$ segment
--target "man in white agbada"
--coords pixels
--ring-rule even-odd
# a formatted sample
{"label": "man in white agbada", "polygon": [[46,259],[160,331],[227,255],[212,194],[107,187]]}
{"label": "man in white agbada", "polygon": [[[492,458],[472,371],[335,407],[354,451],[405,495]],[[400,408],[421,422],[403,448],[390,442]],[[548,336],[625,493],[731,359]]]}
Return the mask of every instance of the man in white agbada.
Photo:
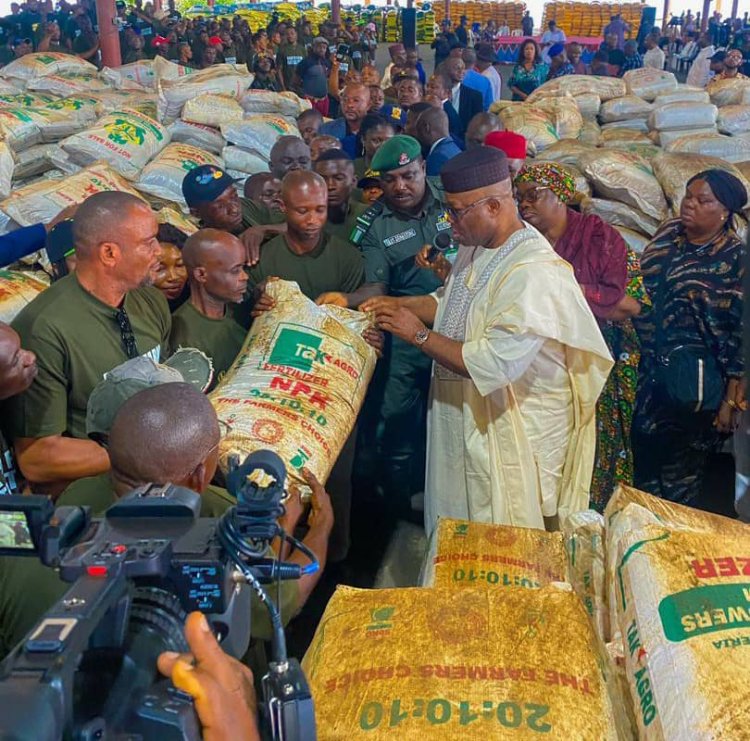
{"label": "man in white agbada", "polygon": [[453,158],[441,170],[454,236],[461,246],[446,285],[433,295],[417,297],[377,297],[364,302],[362,309],[374,311],[380,327],[417,346],[434,360],[429,410],[424,523],[429,536],[439,516],[536,528],[553,527],[573,512],[587,508],[596,443],[595,406],[613,363],[610,354],[570,267],[535,229],[518,217],[505,155],[495,148],[480,147]]}

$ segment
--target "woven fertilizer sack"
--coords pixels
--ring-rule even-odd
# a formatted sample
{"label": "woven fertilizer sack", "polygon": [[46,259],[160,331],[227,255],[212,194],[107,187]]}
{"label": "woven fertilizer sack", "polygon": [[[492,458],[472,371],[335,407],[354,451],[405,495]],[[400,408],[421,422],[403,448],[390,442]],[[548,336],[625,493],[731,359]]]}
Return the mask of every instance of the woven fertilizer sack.
{"label": "woven fertilizer sack", "polygon": [[108,84],[95,75],[83,75],[72,72],[63,72],[31,80],[27,84],[27,90],[44,92],[63,97],[78,94],[87,94],[106,91],[111,88]]}
{"label": "woven fertilizer sack", "polygon": [[629,95],[637,96],[652,103],[658,95],[676,91],[678,86],[674,73],[647,67],[626,71],[623,76]]}
{"label": "woven fertilizer sack", "polygon": [[440,518],[432,536],[421,579],[422,586],[452,587],[457,588],[487,586],[493,588],[519,587],[536,588],[550,583],[567,581],[566,566],[562,535],[541,530]]}
{"label": "woven fertilizer sack", "polygon": [[[15,167],[13,173],[15,180],[20,180],[32,177],[53,169],[54,165],[51,157],[58,145],[54,144],[40,144],[26,149],[15,154]],[[6,192],[3,197],[8,196]]]}
{"label": "woven fertilizer sack", "polygon": [[191,123],[178,119],[168,127],[173,142],[178,142],[192,145],[198,147],[214,154],[220,154],[222,149],[225,145],[225,141],[220,131],[212,127]]}
{"label": "woven fertilizer sack", "polygon": [[39,52],[25,55],[5,65],[2,69],[2,76],[13,84],[18,81],[25,85],[26,81],[49,75],[65,72],[83,75],[96,75],[98,71],[96,66],[76,56],[57,52]]}
{"label": "woven fertilizer sack", "polygon": [[241,121],[243,117],[243,110],[237,100],[228,96],[211,94],[201,94],[187,101],[183,107],[181,117],[185,121],[215,127],[225,124]]}
{"label": "woven fertilizer sack", "polygon": [[227,168],[236,171],[242,172],[244,178],[248,175],[269,171],[269,165],[267,160],[259,156],[254,152],[241,147],[231,146],[223,147],[222,154]]}
{"label": "woven fertilizer sack", "polygon": [[676,130],[655,130],[651,133],[652,139],[664,149],[673,142],[689,133],[691,135],[716,134],[719,132],[716,126],[689,130],[689,132],[684,129]]}
{"label": "woven fertilizer sack", "polygon": [[547,114],[533,105],[518,103],[502,109],[498,115],[506,129],[523,135],[527,140],[533,143],[538,153],[543,151],[560,139],[557,133],[556,127]]}
{"label": "woven fertilizer sack", "polygon": [[44,179],[22,188],[15,188],[9,197],[0,202],[0,227],[5,226],[10,218],[20,226],[27,226],[41,222],[45,223],[51,220],[62,210],[68,206],[81,203],[90,195],[104,191],[123,191],[142,198],[127,182],[105,163],[97,163],[73,175],[64,178]]}
{"label": "woven fertilizer sack", "polygon": [[584,94],[596,94],[602,102],[626,95],[626,84],[622,79],[610,77],[603,77],[584,75],[567,75],[544,83],[530,94],[526,102],[533,103],[543,98],[550,97],[555,97],[567,95],[576,96]]}
{"label": "woven fertilizer sack", "polygon": [[745,79],[736,78],[714,81],[707,89],[712,103],[719,107],[742,104],[744,96],[746,96],[750,90],[750,79]]}
{"label": "woven fertilizer sack", "polygon": [[628,95],[621,98],[616,98],[603,103],[599,112],[599,120],[603,123],[608,123],[643,118],[647,118],[652,109],[652,105],[636,95]]}
{"label": "woven fertilizer sack", "polygon": [[385,740],[420,741],[554,738],[599,741],[618,739],[619,704],[609,695],[610,676],[582,604],[568,585],[547,586],[537,590],[509,588],[500,591],[487,589],[413,588],[362,590],[339,586],[330,600],[302,664],[312,692],[319,738],[328,741]]}
{"label": "woven fertilizer sack", "polygon": [[97,114],[100,116],[108,114],[125,107],[133,108],[144,113],[146,106],[150,106],[153,112],[152,117],[156,115],[156,98],[155,94],[147,91],[141,92],[118,90],[109,90],[92,94],[89,96],[97,101]]}
{"label": "woven fertilizer sack", "polygon": [[653,102],[654,108],[673,103],[682,103],[686,102],[693,103],[710,103],[710,98],[708,93],[704,89],[694,88],[690,88],[678,85],[677,91],[659,94]]}
{"label": "woven fertilizer sack", "polygon": [[717,121],[717,127],[720,132],[731,135],[747,132],[750,132],[750,105],[730,105],[719,109]]}
{"label": "woven fertilizer sack", "polygon": [[537,155],[537,159],[541,161],[553,161],[562,164],[570,165],[577,167],[582,156],[592,153],[592,147],[577,141],[564,139],[556,142]]}
{"label": "woven fertilizer sack", "polygon": [[10,323],[21,310],[47,287],[44,283],[19,271],[12,271],[0,269],[0,322]]}
{"label": "woven fertilizer sack", "polygon": [[665,217],[667,210],[667,204],[660,186],[649,165],[637,155],[613,150],[596,150],[581,157],[579,162],[581,170],[591,183],[596,196],[612,199],[638,209],[657,221]]}
{"label": "woven fertilizer sack", "polygon": [[216,65],[175,80],[159,79],[157,84],[158,100],[158,113],[161,120],[171,121],[179,116],[185,103],[195,97],[202,94],[215,94],[224,95],[238,99],[246,92],[252,82],[253,78],[247,71],[243,73],[233,66],[225,65]]}
{"label": "woven fertilizer sack", "polygon": [[747,526],[737,521],[670,502],[625,485],[619,485],[608,503],[604,513],[605,525],[605,557],[607,596],[607,604],[610,622],[610,638],[616,642],[620,639],[617,611],[617,579],[616,568],[623,538],[629,533],[652,524],[658,524],[672,529],[703,533],[747,533]]}
{"label": "woven fertilizer sack", "polygon": [[225,164],[219,157],[187,144],[171,143],[164,148],[155,158],[144,167],[134,185],[141,192],[178,204],[183,210],[188,210],[182,191],[182,184],[185,174],[197,166],[208,164],[223,168]]}
{"label": "woven fertilizer sack", "polygon": [[12,85],[9,81],[5,80],[0,77],[0,95],[12,95],[17,94],[22,92],[22,85]]}
{"label": "woven fertilizer sack", "polygon": [[584,121],[595,121],[601,106],[601,100],[598,95],[591,93],[587,93],[578,95],[573,98],[577,105]]}
{"label": "woven fertilizer sack", "polygon": [[13,153],[7,143],[0,141],[0,198],[5,198],[10,194],[13,180],[15,173],[15,163]]}
{"label": "woven fertilizer sack", "polygon": [[155,89],[156,83],[156,74],[154,70],[154,61],[146,59],[114,68],[104,67],[100,73],[101,78],[111,87],[121,90],[134,90]]}
{"label": "woven fertilizer sack", "polygon": [[279,137],[286,135],[298,136],[299,133],[297,127],[281,117],[268,114],[249,114],[243,121],[235,123],[225,124],[220,127],[221,132],[227,142],[255,152],[262,158],[268,160],[273,146]]}
{"label": "woven fertilizer sack", "polygon": [[4,94],[0,96],[0,109],[36,108],[45,106],[57,100],[56,96],[48,94],[25,92],[27,93]]}
{"label": "woven fertilizer sack", "polygon": [[95,125],[61,142],[61,147],[73,163],[85,166],[99,160],[107,161],[118,173],[131,180],[135,180],[145,165],[169,143],[169,131],[155,120],[133,109],[124,108],[98,120]]}
{"label": "woven fertilizer sack", "polygon": [[593,121],[585,121],[578,138],[580,143],[591,146],[598,146],[601,135],[601,130],[597,122]]}
{"label": "woven fertilizer sack", "polygon": [[609,620],[606,605],[605,575],[604,526],[604,519],[601,514],[593,510],[587,510],[569,515],[563,526],[564,545],[567,558],[567,571],[569,580],[584,606],[600,639],[604,642],[609,634]]}
{"label": "woven fertilizer sack", "polygon": [[270,113],[278,115],[295,117],[305,110],[311,107],[309,101],[302,99],[292,92],[286,91],[280,93],[262,90],[249,90],[240,98],[239,102],[243,110],[248,113]]}
{"label": "woven fertilizer sack", "polygon": [[672,142],[664,148],[669,152],[677,152],[690,153],[719,158],[731,163],[745,161],[750,159],[750,140],[745,140],[740,136],[727,136],[719,134],[704,134],[700,135],[687,135]]}
{"label": "woven fertilizer sack", "polygon": [[325,482],[354,425],[375,366],[375,352],[360,336],[369,324],[366,314],[330,306],[317,306],[300,292],[296,282],[271,281],[265,290],[276,302],[276,307],[255,320],[240,354],[210,398],[226,430],[219,447],[220,466],[225,470],[229,456],[239,453],[241,461],[253,450],[269,448],[280,454],[291,478],[301,481],[299,470],[308,467],[321,482]]}
{"label": "woven fertilizer sack", "polygon": [[546,114],[547,118],[552,124],[559,139],[575,139],[579,136],[583,123],[583,118],[573,97],[543,98],[533,106]]}
{"label": "woven fertilizer sack", "polygon": [[585,198],[580,201],[580,207],[583,213],[596,215],[612,226],[624,226],[651,237],[655,234],[660,222],[645,214],[638,209],[616,201],[598,198]]}
{"label": "woven fertilizer sack", "polygon": [[653,130],[698,129],[716,125],[718,111],[715,105],[709,103],[681,102],[667,104],[654,109],[649,116],[648,121],[649,128]]}
{"label": "woven fertilizer sack", "polygon": [[56,100],[43,106],[44,109],[61,112],[80,122],[87,123],[93,122],[99,115],[99,101],[97,98],[82,94],[77,94]]}
{"label": "woven fertilizer sack", "polygon": [[614,147],[610,142],[629,143],[641,143],[650,144],[651,141],[646,133],[630,128],[624,127],[622,128],[616,127],[602,129],[600,144],[603,147]]}
{"label": "woven fertilizer sack", "polygon": [[727,162],[718,158],[691,154],[683,154],[666,152],[654,158],[651,162],[654,172],[662,187],[673,214],[677,216],[684,195],[687,181],[693,176],[705,170],[716,168],[726,170],[740,179],[746,187],[750,197],[750,182],[737,169]]}
{"label": "woven fertilizer sack", "polygon": [[187,216],[176,209],[171,207],[164,207],[156,213],[157,220],[159,224],[167,224],[174,227],[186,235],[189,236],[198,231],[199,227],[196,221],[191,217]]}
{"label": "woven fertilizer sack", "polygon": [[750,707],[748,691],[750,684],[750,538],[747,531],[741,535],[679,532],[655,525],[626,535],[620,547],[617,570],[618,590],[618,616],[625,643],[626,668],[641,739],[675,741],[686,739],[746,739],[750,730]]}
{"label": "woven fertilizer sack", "polygon": [[[197,69],[187,67],[166,59],[160,56],[156,56],[152,61],[152,67],[155,75],[158,80],[174,81],[195,73]],[[213,65],[220,66],[225,70],[231,69],[230,65]]]}
{"label": "woven fertilizer sack", "polygon": [[13,109],[0,109],[0,130],[2,137],[13,151],[19,151],[43,142],[50,142],[59,140],[81,129],[84,124],[63,111],[55,111],[44,108],[17,108]]}
{"label": "woven fertilizer sack", "polygon": [[650,241],[648,237],[634,230],[621,226],[616,226],[614,227],[623,238],[628,246],[637,254],[639,255],[643,252]]}

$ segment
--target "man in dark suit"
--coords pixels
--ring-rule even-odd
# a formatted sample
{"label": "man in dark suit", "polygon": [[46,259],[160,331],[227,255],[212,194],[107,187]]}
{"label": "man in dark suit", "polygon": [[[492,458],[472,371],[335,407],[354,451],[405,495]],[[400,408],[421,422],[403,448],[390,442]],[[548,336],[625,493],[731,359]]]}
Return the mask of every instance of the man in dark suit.
{"label": "man in dark suit", "polygon": [[451,135],[462,148],[463,145],[465,131],[458,113],[453,106],[451,99],[451,81],[447,74],[441,72],[437,72],[429,78],[426,88],[426,101],[442,108],[448,118],[449,130]]}
{"label": "man in dark suit", "polygon": [[449,125],[447,116],[443,110],[430,105],[430,108],[424,111],[417,120],[416,125],[417,138],[422,146],[423,152],[427,152],[426,161],[426,175],[430,177],[439,176],[443,163],[462,152],[449,134]]}
{"label": "man in dark suit", "polygon": [[458,115],[461,122],[461,139],[463,140],[468,124],[476,114],[483,111],[483,101],[481,93],[463,84],[463,80],[466,71],[464,61],[458,56],[447,59],[441,66],[440,71],[446,74],[450,81],[451,102]]}

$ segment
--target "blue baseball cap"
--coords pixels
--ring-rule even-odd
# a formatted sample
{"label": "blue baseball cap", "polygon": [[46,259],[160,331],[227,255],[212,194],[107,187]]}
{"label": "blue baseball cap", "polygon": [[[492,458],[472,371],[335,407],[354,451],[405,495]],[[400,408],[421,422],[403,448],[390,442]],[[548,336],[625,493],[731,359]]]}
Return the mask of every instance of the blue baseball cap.
{"label": "blue baseball cap", "polygon": [[184,198],[188,206],[192,207],[202,203],[211,202],[217,198],[230,186],[234,184],[234,179],[223,170],[215,165],[208,164],[197,167],[189,171],[185,176],[182,182],[182,190]]}

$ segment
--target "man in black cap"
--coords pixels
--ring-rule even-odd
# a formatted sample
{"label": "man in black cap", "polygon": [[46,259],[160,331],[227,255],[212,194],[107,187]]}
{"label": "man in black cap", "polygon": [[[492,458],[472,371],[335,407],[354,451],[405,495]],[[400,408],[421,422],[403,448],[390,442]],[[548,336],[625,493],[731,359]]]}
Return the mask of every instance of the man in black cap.
{"label": "man in black cap", "polygon": [[426,296],[377,297],[365,301],[361,308],[375,313],[378,325],[434,363],[429,407],[425,499],[425,525],[429,536],[440,516],[542,529],[587,506],[595,445],[595,404],[612,365],[607,347],[569,265],[560,258],[538,231],[525,225],[518,216],[505,154],[490,147],[480,147],[452,158],[440,171],[454,236],[462,244],[445,288]]}
{"label": "man in black cap", "polygon": [[476,49],[476,59],[475,66],[477,71],[489,80],[491,86],[493,101],[497,101],[501,99],[502,91],[502,78],[493,65],[497,62],[497,56],[491,44],[479,44]]}
{"label": "man in black cap", "polygon": [[253,262],[257,259],[257,246],[263,239],[285,231],[286,227],[279,212],[271,210],[261,204],[239,196],[233,178],[219,167],[212,165],[202,165],[189,171],[185,176],[182,183],[183,196],[192,214],[200,220],[202,227],[223,230],[239,237],[248,250],[249,259]]}

